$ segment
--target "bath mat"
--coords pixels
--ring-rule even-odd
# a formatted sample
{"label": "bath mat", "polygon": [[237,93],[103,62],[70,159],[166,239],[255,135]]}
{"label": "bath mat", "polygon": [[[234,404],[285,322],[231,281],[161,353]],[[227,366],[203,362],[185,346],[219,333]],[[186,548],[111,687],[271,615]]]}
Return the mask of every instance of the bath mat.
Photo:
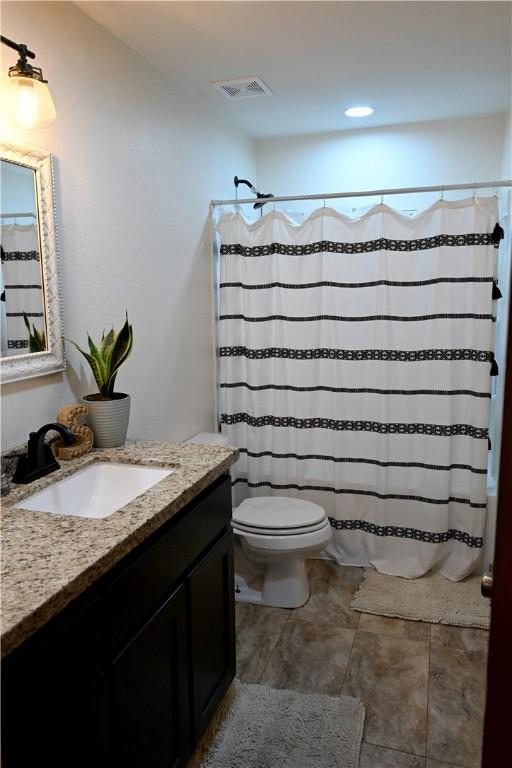
{"label": "bath mat", "polygon": [[452,582],[437,573],[431,573],[416,579],[410,579],[382,574],[371,568],[365,570],[365,576],[351,604],[351,608],[361,612],[411,620],[446,624],[463,627],[472,627],[488,629],[490,625],[490,601],[480,595],[480,576],[471,576],[460,582]]}
{"label": "bath mat", "polygon": [[191,761],[187,768],[357,768],[364,723],[364,708],[359,700],[351,697],[332,697],[324,695],[307,695],[287,690],[276,690],[267,686],[235,682],[221,707],[223,717],[215,716],[215,728],[211,728]]}

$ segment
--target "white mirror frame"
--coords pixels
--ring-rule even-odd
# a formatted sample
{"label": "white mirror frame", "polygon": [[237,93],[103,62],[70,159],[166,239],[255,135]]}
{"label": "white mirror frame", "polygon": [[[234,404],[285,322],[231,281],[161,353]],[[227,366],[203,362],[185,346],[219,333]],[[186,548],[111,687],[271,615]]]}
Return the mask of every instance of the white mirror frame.
{"label": "white mirror frame", "polygon": [[27,145],[15,145],[0,140],[0,159],[24,166],[35,171],[36,191],[41,259],[41,269],[43,285],[46,326],[47,350],[43,352],[26,353],[1,358],[1,382],[5,383],[64,371],[66,366],[64,351],[60,305],[60,283],[58,263],[57,241],[55,227],[55,206],[52,158],[51,153],[43,149]]}

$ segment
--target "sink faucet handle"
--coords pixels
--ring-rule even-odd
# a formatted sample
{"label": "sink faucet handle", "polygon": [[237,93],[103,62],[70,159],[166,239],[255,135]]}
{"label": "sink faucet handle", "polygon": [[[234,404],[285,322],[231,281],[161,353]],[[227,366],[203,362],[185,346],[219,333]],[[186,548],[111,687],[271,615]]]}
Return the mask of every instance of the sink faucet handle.
{"label": "sink faucet handle", "polygon": [[12,481],[19,483],[29,483],[54,471],[59,468],[50,446],[46,444],[45,440],[46,434],[50,431],[55,431],[59,433],[66,445],[70,445],[74,443],[76,439],[72,431],[66,426],[57,422],[45,424],[36,431],[29,434],[26,456],[21,456],[18,461],[18,465]]}

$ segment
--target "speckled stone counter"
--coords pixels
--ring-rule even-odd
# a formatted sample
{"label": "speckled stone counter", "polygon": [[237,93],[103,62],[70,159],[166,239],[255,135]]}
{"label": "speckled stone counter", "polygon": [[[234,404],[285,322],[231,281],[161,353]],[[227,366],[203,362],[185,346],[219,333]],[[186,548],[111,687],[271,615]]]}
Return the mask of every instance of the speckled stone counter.
{"label": "speckled stone counter", "polygon": [[[135,442],[120,448],[94,451],[73,461],[61,462],[61,469],[29,485],[17,486],[2,500],[2,612],[1,643],[2,657],[8,654],[71,602],[222,474],[226,473],[238,457],[238,450],[230,447],[186,443]],[[138,464],[174,468],[175,472],[108,517],[100,519],[84,518],[17,509],[16,503],[65,477],[98,461]]]}

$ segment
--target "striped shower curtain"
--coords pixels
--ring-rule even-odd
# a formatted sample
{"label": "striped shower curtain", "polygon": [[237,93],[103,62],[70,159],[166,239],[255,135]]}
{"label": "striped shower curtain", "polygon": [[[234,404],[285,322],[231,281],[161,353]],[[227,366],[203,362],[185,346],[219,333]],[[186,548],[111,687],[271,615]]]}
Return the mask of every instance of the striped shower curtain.
{"label": "striped shower curtain", "polygon": [[23,354],[28,351],[28,334],[24,320],[24,314],[31,324],[41,331],[45,331],[44,301],[38,231],[36,224],[23,225],[15,224],[2,224],[0,230],[1,252],[1,330],[2,342],[1,346],[2,356],[9,355]]}
{"label": "striped shower curtain", "polygon": [[324,206],[298,226],[280,212],[271,212],[255,223],[248,223],[240,213],[224,214],[217,223],[220,236],[219,335],[219,398],[221,431],[241,449],[241,457],[232,474],[235,505],[248,495],[287,495],[315,501],[327,510],[334,538],[324,554],[343,564],[373,565],[381,572],[415,578],[433,569],[456,581],[473,571],[482,551],[485,524],[490,376],[497,372],[494,359],[493,302],[496,292],[497,199],[472,199],[454,202],[441,201],[412,219],[380,204],[355,221]]}

